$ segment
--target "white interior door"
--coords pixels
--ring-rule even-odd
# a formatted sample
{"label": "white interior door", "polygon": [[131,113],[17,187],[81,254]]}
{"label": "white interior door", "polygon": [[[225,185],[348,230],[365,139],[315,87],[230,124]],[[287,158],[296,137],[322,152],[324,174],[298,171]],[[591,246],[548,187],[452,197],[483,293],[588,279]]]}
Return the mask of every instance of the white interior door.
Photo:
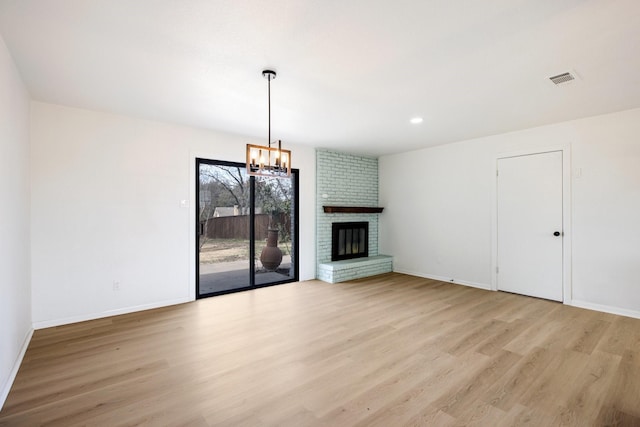
{"label": "white interior door", "polygon": [[497,196],[497,283],[499,290],[559,301],[563,301],[563,254],[562,151],[556,151],[498,159]]}

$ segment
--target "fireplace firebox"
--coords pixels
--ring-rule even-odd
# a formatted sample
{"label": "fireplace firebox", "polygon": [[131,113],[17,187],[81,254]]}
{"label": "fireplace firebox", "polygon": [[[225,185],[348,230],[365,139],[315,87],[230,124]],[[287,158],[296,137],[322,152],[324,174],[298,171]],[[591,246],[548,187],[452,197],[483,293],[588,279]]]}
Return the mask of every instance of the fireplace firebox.
{"label": "fireplace firebox", "polygon": [[368,257],[368,222],[340,222],[338,223],[332,223],[332,261],[336,261],[364,257]]}

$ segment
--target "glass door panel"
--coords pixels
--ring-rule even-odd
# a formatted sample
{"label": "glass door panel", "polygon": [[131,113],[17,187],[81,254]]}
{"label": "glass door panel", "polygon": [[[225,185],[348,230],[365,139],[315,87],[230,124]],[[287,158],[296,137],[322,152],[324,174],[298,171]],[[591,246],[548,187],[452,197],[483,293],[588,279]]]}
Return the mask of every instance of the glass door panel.
{"label": "glass door panel", "polygon": [[198,221],[199,227],[198,246],[198,297],[207,295],[227,292],[250,287],[250,181],[245,168],[221,162],[214,163],[198,161]]}
{"label": "glass door panel", "polygon": [[295,244],[294,246],[295,226],[295,184],[297,175],[293,173],[292,178],[281,178],[255,177],[255,214],[254,219],[255,243],[255,285],[262,285],[272,284],[290,280],[296,277],[295,270]]}

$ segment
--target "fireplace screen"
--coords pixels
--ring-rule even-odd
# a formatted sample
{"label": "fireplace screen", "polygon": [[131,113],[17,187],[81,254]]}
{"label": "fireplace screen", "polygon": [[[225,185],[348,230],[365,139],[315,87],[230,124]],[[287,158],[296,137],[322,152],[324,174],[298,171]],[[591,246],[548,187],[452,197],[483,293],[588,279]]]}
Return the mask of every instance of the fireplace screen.
{"label": "fireplace screen", "polygon": [[368,256],[368,222],[345,222],[341,223],[332,223],[332,261],[343,260]]}

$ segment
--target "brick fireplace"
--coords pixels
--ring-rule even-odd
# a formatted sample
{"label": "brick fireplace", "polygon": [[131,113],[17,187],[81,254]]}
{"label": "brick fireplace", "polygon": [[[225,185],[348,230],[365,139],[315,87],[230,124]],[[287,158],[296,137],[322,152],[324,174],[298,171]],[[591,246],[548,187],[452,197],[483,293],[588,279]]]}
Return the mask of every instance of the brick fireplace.
{"label": "brick fireplace", "polygon": [[[326,212],[323,206],[348,206],[373,207],[378,206],[378,159],[323,150],[316,150],[316,248],[317,266],[316,277],[321,280],[333,283],[392,271],[392,257],[378,254],[378,213],[364,210],[355,210],[351,212],[336,211]],[[368,234],[366,241],[368,255],[350,259],[334,259],[332,243],[335,223],[362,223],[368,223]],[[361,247],[360,232],[358,232],[358,253]],[[354,247],[352,240],[351,253]],[[344,238],[348,239],[345,231]]]}

